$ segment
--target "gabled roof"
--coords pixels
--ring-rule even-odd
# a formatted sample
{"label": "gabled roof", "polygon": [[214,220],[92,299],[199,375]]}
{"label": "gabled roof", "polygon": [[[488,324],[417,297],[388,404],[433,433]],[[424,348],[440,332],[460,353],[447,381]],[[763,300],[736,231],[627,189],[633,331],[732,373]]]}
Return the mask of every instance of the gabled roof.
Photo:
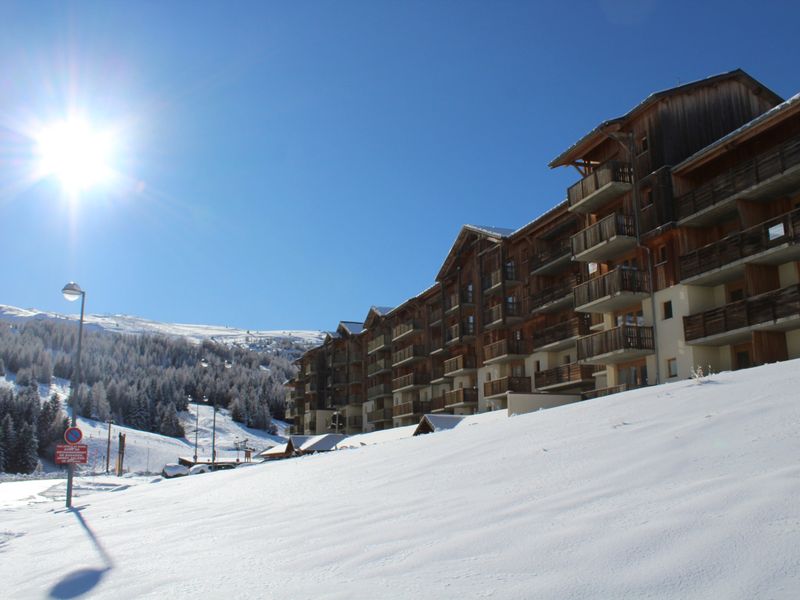
{"label": "gabled roof", "polygon": [[301,453],[322,452],[334,450],[337,444],[347,437],[345,434],[328,433],[310,437],[301,445],[299,447],[295,446],[296,450]]}
{"label": "gabled roof", "polygon": [[732,71],[709,77],[657,92],[651,94],[623,116],[608,120],[603,122],[581,138],[549,163],[550,168],[568,165],[592,149],[606,139],[606,135],[620,130],[623,124],[630,119],[636,116],[660,100],[675,95],[688,92],[693,89],[713,85],[725,80],[737,79],[757,93],[766,93],[776,103],[782,102],[782,98],[742,70],[737,69]]}
{"label": "gabled roof", "polygon": [[445,430],[452,429],[459,425],[465,416],[444,414],[425,414],[422,418],[420,423],[414,432],[414,436]]}
{"label": "gabled roof", "polygon": [[471,236],[481,237],[498,242],[510,236],[514,233],[513,229],[490,226],[470,225],[463,225],[445,259],[436,278],[437,281],[441,280],[447,273],[463,247]]}
{"label": "gabled roof", "polygon": [[735,146],[757,135],[763,131],[776,125],[786,119],[800,112],[800,92],[787,100],[755,118],[703,148],[674,167],[673,172],[678,173],[696,168],[709,161]]}
{"label": "gabled roof", "polygon": [[364,326],[367,328],[371,327],[376,319],[379,319],[385,316],[393,310],[391,307],[379,306],[371,306],[369,310],[368,314],[364,321]]}
{"label": "gabled roof", "polygon": [[350,335],[357,335],[361,333],[364,329],[364,322],[348,321],[341,321],[337,330],[340,334],[343,331]]}

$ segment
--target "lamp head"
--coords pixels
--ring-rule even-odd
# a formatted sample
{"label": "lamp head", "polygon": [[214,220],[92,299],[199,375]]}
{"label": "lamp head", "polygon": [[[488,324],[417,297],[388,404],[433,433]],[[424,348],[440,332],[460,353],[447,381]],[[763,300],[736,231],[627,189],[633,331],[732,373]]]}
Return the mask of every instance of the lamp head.
{"label": "lamp head", "polygon": [[62,289],[62,293],[65,299],[69,301],[74,301],[81,297],[85,293],[77,283],[73,282],[68,282]]}

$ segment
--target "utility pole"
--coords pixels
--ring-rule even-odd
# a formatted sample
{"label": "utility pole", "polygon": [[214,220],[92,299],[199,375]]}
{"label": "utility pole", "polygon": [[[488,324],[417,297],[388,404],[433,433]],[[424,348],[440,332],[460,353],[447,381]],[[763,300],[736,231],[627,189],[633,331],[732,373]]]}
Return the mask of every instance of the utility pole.
{"label": "utility pole", "polygon": [[106,463],[106,467],[105,471],[107,475],[110,470],[110,461],[111,439],[111,425],[114,420],[110,419],[108,421],[108,433],[107,442]]}

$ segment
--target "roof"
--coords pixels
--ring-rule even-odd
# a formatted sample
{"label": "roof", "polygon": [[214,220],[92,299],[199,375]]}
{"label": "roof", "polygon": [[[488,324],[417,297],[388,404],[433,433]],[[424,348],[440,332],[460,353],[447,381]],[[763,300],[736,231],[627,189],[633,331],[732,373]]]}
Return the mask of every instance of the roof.
{"label": "roof", "polygon": [[446,256],[438,273],[436,279],[438,281],[444,277],[457,256],[460,246],[464,244],[471,233],[479,236],[488,238],[498,242],[510,236],[514,233],[513,229],[490,226],[483,226],[466,224],[461,227],[458,234]]}
{"label": "roof", "polygon": [[296,449],[302,453],[330,451],[336,449],[337,444],[347,437],[343,434],[330,433],[312,436],[299,446],[295,446]]}
{"label": "roof", "polygon": [[609,133],[619,130],[624,122],[642,112],[665,97],[687,92],[695,88],[708,86],[729,79],[737,79],[757,91],[771,95],[777,104],[783,99],[740,68],[732,71],[712,76],[653,93],[648,96],[641,102],[623,116],[601,122],[598,126],[582,137],[549,163],[549,167],[553,168],[570,164],[577,156],[592,149]]}
{"label": "roof", "polygon": [[370,309],[371,311],[375,311],[379,316],[384,316],[393,310],[393,307],[385,306],[375,306],[373,305]]}
{"label": "roof", "polygon": [[480,233],[483,233],[490,236],[503,237],[509,237],[515,230],[513,229],[500,227],[466,224],[464,227]]}
{"label": "roof", "polygon": [[445,430],[452,429],[459,425],[464,417],[460,415],[438,414],[427,414],[422,417],[421,421],[414,432],[414,436],[422,434]]}
{"label": "roof", "polygon": [[288,442],[267,449],[256,455],[262,457],[268,457],[281,456],[286,454],[288,449]]}
{"label": "roof", "polygon": [[697,167],[711,160],[736,144],[743,142],[767,128],[788,117],[800,111],[800,92],[787,100],[767,111],[738,128],[703,148],[674,167],[673,172],[677,173]]}
{"label": "roof", "polygon": [[355,448],[408,438],[412,437],[418,425],[409,425],[411,426],[396,427],[362,434],[358,434],[348,437],[337,444],[336,449],[342,449]]}
{"label": "roof", "polygon": [[364,329],[364,323],[355,321],[341,321],[339,325],[340,328],[344,328],[346,332],[352,335],[357,335],[361,333]]}

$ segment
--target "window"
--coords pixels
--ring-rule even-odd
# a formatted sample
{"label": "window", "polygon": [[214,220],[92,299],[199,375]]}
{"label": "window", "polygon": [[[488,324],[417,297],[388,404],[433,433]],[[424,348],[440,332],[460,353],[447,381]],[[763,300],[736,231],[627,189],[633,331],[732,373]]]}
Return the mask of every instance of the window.
{"label": "window", "polygon": [[640,138],[639,143],[639,149],[640,153],[646,152],[648,150],[649,146],[648,137],[645,135]]}
{"label": "window", "polygon": [[541,371],[541,365],[539,360],[536,360],[534,364],[535,372],[537,372],[537,373]]}
{"label": "window", "polygon": [[591,275],[595,274],[598,270],[598,263],[594,262],[590,262],[589,264],[588,262],[588,271],[589,275]]}
{"label": "window", "polygon": [[673,310],[671,301],[667,301],[663,303],[663,319],[669,319],[673,317]]}
{"label": "window", "polygon": [[657,252],[657,264],[662,264],[667,262],[668,258],[667,249],[667,245],[659,245]]}
{"label": "window", "polygon": [[772,226],[768,228],[768,232],[769,242],[784,237],[785,233],[784,225],[782,222]]}
{"label": "window", "polygon": [[677,358],[671,358],[667,360],[667,373],[669,378],[678,377]]}

